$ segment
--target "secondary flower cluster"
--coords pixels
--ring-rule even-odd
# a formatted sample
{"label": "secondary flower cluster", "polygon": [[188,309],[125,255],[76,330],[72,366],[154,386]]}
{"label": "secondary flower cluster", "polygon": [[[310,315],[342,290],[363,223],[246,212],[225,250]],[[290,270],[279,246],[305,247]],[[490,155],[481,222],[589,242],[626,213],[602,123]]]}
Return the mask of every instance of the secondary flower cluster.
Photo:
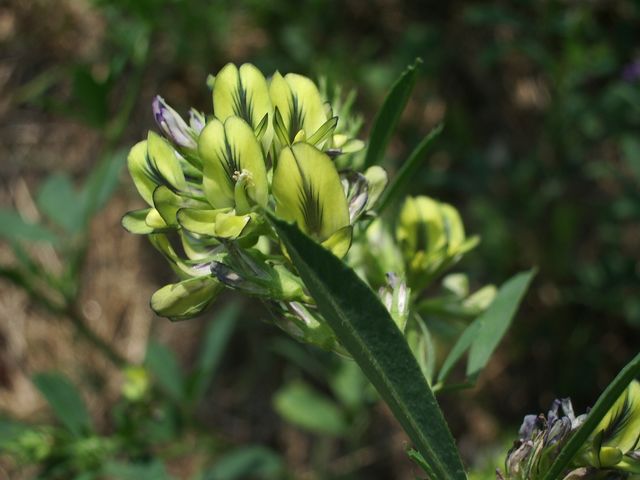
{"label": "secondary flower cluster", "polygon": [[[288,255],[265,218],[265,210],[273,211],[279,218],[296,223],[301,230],[357,269],[366,251],[381,253],[360,270],[363,277],[381,296],[399,326],[404,332],[410,308],[411,291],[415,295],[477,243],[477,238],[466,239],[458,212],[451,206],[426,197],[408,198],[403,206],[393,239],[385,237],[385,228],[375,218],[376,203],[387,183],[387,174],[378,165],[359,172],[364,142],[354,138],[362,121],[351,115],[352,94],[344,102],[338,92],[330,99],[325,88],[320,89],[309,79],[300,75],[274,73],[268,80],[254,65],[227,65],[209,82],[212,89],[213,115],[209,116],[192,109],[187,122],[158,96],[153,101],[154,116],[162,135],[153,132],[132,148],[128,158],[129,173],[148,207],[125,214],[122,223],[129,232],[146,235],[172,266],[181,281],[164,286],[152,295],[151,306],[158,315],[180,320],[200,314],[225,287],[262,299],[274,315],[274,322],[298,339],[329,349],[341,350],[333,334],[320,315],[290,261]],[[380,272],[370,276],[371,267]]]}
{"label": "secondary flower cluster", "polygon": [[[640,383],[634,380],[618,399],[573,460],[571,470],[565,473],[563,480],[620,480],[640,478]],[[588,414],[584,414],[576,417],[570,399],[555,400],[547,416],[541,415],[526,415],[519,433],[520,437],[508,455],[506,462],[506,478],[510,480],[535,480],[543,477],[564,445],[584,422]]]}

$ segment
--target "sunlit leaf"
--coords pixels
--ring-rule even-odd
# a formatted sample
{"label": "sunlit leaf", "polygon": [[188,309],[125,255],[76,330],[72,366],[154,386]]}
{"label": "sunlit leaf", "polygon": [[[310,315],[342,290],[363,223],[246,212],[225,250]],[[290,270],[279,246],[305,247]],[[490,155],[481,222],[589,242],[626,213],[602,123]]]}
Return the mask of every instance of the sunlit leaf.
{"label": "sunlit leaf", "polygon": [[377,295],[362,281],[354,271],[295,227],[268,214],[271,221],[287,249],[298,271],[324,318],[334,331],[339,341],[363,370],[426,460],[435,478],[444,480],[466,478],[456,447],[433,394],[403,336]]}
{"label": "sunlit leaf", "polygon": [[536,271],[532,270],[518,274],[505,283],[500,289],[488,309],[468,326],[453,347],[441,368],[438,377],[439,382],[444,381],[454,366],[467,350],[469,351],[466,374],[470,379],[475,379],[486,365],[495,349],[508,329],[520,303]]}

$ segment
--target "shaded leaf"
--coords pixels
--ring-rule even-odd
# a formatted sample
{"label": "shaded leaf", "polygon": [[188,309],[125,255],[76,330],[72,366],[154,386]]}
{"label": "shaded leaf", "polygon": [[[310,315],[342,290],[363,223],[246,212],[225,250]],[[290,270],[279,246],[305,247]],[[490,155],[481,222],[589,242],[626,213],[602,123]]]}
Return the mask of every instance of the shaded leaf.
{"label": "shaded leaf", "polygon": [[209,326],[205,334],[200,353],[194,377],[191,395],[193,402],[198,402],[204,395],[220,362],[225,349],[227,346],[233,332],[239,313],[239,308],[238,304],[234,303],[227,306],[222,310],[214,315],[209,321]]}
{"label": "shaded leaf", "polygon": [[14,210],[0,208],[0,237],[10,241],[18,240],[37,241],[42,241],[54,244],[57,244],[59,241],[58,237],[51,231],[42,225],[28,222],[22,219],[22,217]]}
{"label": "shaded leaf", "polygon": [[488,361],[491,355],[506,332],[536,271],[532,270],[527,272],[520,273],[514,276],[501,287],[488,309],[469,325],[462,334],[448,355],[438,375],[438,382],[444,381],[452,369],[465,352],[469,349],[469,359],[467,365],[467,376],[473,378],[477,377]]}
{"label": "shaded leaf", "polygon": [[378,165],[381,163],[391,136],[394,132],[399,119],[407,103],[416,81],[418,71],[417,67],[422,63],[422,59],[416,59],[413,65],[408,67],[394,84],[387,95],[381,108],[377,114],[372,127],[370,137],[370,142],[366,152],[365,161],[365,167],[369,167],[373,165]]}
{"label": "shaded leaf", "polygon": [[232,451],[217,460],[216,465],[208,470],[202,476],[202,480],[242,480],[250,478],[263,480],[272,479],[279,479],[283,478],[283,472],[284,468],[282,460],[276,453],[262,446],[245,446]]}
{"label": "shaded leaf", "polygon": [[85,404],[80,394],[73,384],[62,374],[55,372],[44,372],[35,375],[32,380],[35,385],[47,401],[57,417],[64,426],[75,436],[81,436],[92,432],[92,425],[90,417]]}
{"label": "shaded leaf", "polygon": [[69,233],[74,234],[79,232],[84,227],[84,211],[82,202],[77,193],[69,176],[63,173],[54,173],[48,177],[40,188],[36,199],[38,207],[52,222],[61,227]]}
{"label": "shaded leaf", "polygon": [[155,459],[148,463],[128,463],[113,461],[107,462],[103,468],[103,473],[111,478],[122,480],[171,480],[173,477],[168,474],[163,464],[159,460]]}
{"label": "shaded leaf", "polygon": [[297,381],[284,386],[274,396],[273,402],[275,410],[288,422],[310,432],[325,435],[340,435],[346,432],[348,425],[343,413],[335,402],[313,389],[303,382]]}
{"label": "shaded leaf", "polygon": [[145,364],[154,377],[160,387],[176,401],[182,401],[184,394],[184,383],[183,376],[174,353],[170,349],[163,345],[153,341],[148,344],[145,361]]}

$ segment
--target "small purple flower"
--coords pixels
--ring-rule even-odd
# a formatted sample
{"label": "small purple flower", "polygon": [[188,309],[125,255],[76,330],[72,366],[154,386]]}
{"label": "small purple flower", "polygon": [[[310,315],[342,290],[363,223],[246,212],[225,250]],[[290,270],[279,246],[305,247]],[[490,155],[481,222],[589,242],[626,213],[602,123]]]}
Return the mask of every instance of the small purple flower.
{"label": "small purple flower", "polygon": [[153,100],[152,107],[155,120],[165,136],[179,146],[190,149],[197,149],[197,144],[195,139],[197,135],[193,128],[188,126],[179,114],[166,103],[162,97],[156,95]]}

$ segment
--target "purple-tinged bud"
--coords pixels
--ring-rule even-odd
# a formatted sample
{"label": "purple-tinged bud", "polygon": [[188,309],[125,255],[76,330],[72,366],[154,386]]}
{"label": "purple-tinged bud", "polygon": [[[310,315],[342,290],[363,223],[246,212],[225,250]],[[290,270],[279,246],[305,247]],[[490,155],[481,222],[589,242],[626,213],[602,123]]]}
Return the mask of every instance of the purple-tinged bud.
{"label": "purple-tinged bud", "polygon": [[179,146],[190,149],[195,149],[197,146],[193,129],[189,127],[179,114],[166,103],[162,97],[156,95],[153,100],[152,107],[155,120],[165,136]]}
{"label": "purple-tinged bud", "polygon": [[189,123],[191,128],[196,135],[199,135],[201,131],[202,131],[206,124],[206,119],[203,113],[196,110],[192,108],[189,112]]}

